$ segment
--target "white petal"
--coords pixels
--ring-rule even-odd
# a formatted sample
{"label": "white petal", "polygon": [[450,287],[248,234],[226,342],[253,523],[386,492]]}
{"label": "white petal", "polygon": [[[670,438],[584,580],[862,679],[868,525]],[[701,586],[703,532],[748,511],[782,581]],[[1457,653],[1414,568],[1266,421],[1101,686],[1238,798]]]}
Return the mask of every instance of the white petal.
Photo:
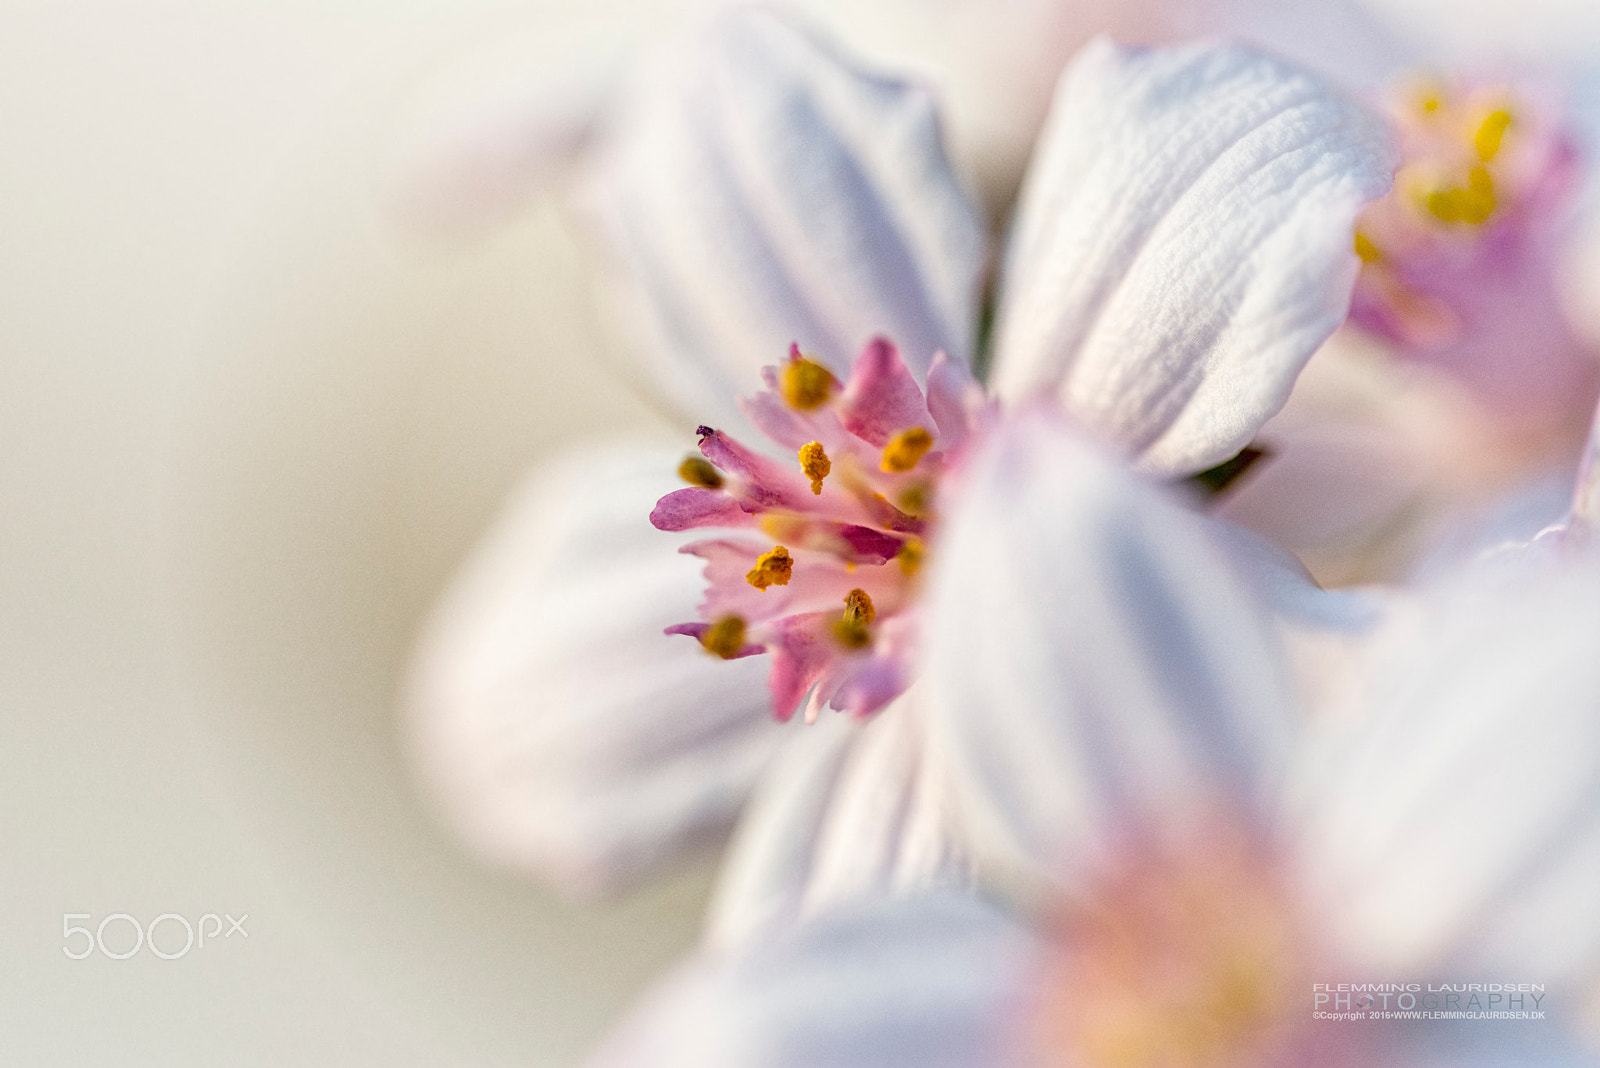
{"label": "white petal", "polygon": [[1600,962],[1600,912],[1594,908],[1600,863],[1600,565],[1591,559],[1559,569],[1548,566],[1474,577],[1467,586],[1438,594],[1406,628],[1396,630],[1349,725],[1312,740],[1296,813],[1312,888],[1327,903],[1324,912],[1353,952],[1381,966],[1412,969],[1445,961],[1458,974],[1515,973],[1553,985]]}
{"label": "white petal", "polygon": [[1168,474],[1200,471],[1235,454],[1283,403],[1302,365],[1345,317],[1357,268],[1351,240],[1356,212],[1390,184],[1391,151],[1383,122],[1302,71],[1247,49],[1209,44],[1153,51],[1123,50],[1102,40],[1083,50],[1063,77],[1024,192],[1006,273],[995,382],[1003,398],[1054,392],[1079,416],[1138,456],[1143,467]]}
{"label": "white petal", "polygon": [[754,793],[728,847],[706,919],[705,941],[712,946],[734,946],[797,918],[812,869],[817,837],[826,819],[835,787],[861,725],[841,716],[827,716],[813,725],[796,724],[791,736]]}
{"label": "white petal", "polygon": [[1242,527],[1213,518],[1206,529],[1218,546],[1223,548],[1260,602],[1267,607],[1294,681],[1293,688],[1308,719],[1340,714],[1371,637],[1404,598],[1397,591],[1376,587],[1350,587],[1332,590],[1320,588],[1296,558]]}
{"label": "white petal", "polygon": [[873,894],[924,892],[935,886],[965,886],[970,879],[942,763],[928,755],[923,717],[915,688],[863,724],[835,715],[796,731],[816,738],[790,743],[749,806],[730,847],[707,923],[707,941],[714,945],[736,945],[777,924],[787,924]]}
{"label": "white petal", "polygon": [[646,1002],[591,1062],[595,1068],[936,1068],[1025,1068],[1008,1030],[1038,953],[1024,932],[993,909],[958,893],[874,902],[821,917],[769,943],[752,946],[735,955],[705,957],[680,970]]}
{"label": "white petal", "polygon": [[422,773],[454,824],[480,852],[500,862],[533,871],[572,891],[591,891],[624,883],[673,851],[723,833],[784,735],[767,711],[762,656],[727,662],[708,657],[691,639],[661,634],[664,626],[693,619],[702,584],[698,562],[675,551],[688,536],[656,532],[646,519],[657,496],[672,489],[679,450],[637,449],[575,455],[519,492],[439,608],[417,652],[407,698],[412,742]]}
{"label": "white petal", "polygon": [[1376,626],[1382,617],[1388,595],[1376,588],[1351,587],[1335,590],[1322,589],[1296,557],[1243,526],[1210,516],[1204,524],[1211,539],[1226,552],[1262,603],[1270,607],[1275,618],[1285,626],[1342,633],[1361,634]]}
{"label": "white petal", "polygon": [[596,174],[593,206],[618,256],[645,341],[642,357],[660,389],[696,419],[737,420],[732,398],[757,388],[759,367],[778,362],[794,341],[842,375],[866,341],[879,334],[890,336],[920,379],[938,349],[970,361],[976,335],[976,295],[984,254],[982,227],[948,167],[932,96],[925,89],[859,70],[850,59],[767,11],[745,9],[726,12],[684,45],[666,54],[639,84]]}
{"label": "white petal", "polygon": [[1022,878],[1024,891],[1055,875],[1071,884],[1106,842],[1137,819],[1181,826],[1186,815],[1206,816],[1216,803],[1251,808],[1272,788],[1288,744],[1295,706],[1265,612],[1198,517],[1088,446],[1058,422],[1036,413],[1005,425],[974,460],[964,494],[945,523],[927,596],[925,665],[934,723],[982,872]]}

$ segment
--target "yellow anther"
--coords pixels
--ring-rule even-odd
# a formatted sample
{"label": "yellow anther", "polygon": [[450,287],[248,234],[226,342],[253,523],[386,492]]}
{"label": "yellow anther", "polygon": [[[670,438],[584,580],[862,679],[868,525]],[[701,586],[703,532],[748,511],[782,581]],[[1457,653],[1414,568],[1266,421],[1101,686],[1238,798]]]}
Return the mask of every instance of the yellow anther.
{"label": "yellow anther", "polygon": [[933,437],[926,428],[914,427],[894,435],[883,450],[881,469],[887,473],[904,472],[912,470],[933,445]]}
{"label": "yellow anther", "polygon": [[1488,220],[1495,210],[1497,202],[1492,178],[1486,168],[1478,165],[1469,171],[1467,185],[1436,189],[1427,193],[1423,202],[1427,211],[1443,222],[1480,225]]}
{"label": "yellow anther", "polygon": [[729,615],[721,619],[706,629],[699,639],[703,647],[712,654],[724,659],[732,659],[743,649],[746,626],[744,619],[736,615]]}
{"label": "yellow anther", "polygon": [[765,591],[771,585],[787,585],[791,578],[793,567],[793,560],[787,548],[778,544],[770,551],[759,557],[756,566],[747,573],[746,579],[749,584],[759,590]]}
{"label": "yellow anther", "polygon": [[845,599],[844,620],[852,622],[858,622],[863,625],[870,625],[875,619],[876,611],[869,595],[863,589],[858,588],[850,590]]}
{"label": "yellow anther", "polygon": [[716,467],[702,456],[689,456],[680,464],[678,471],[679,477],[691,485],[711,489],[720,488],[724,483],[723,477]]}
{"label": "yellow anther", "polygon": [[919,517],[925,515],[929,510],[932,487],[928,482],[918,481],[903,488],[896,496],[895,505],[899,510],[910,516]]}
{"label": "yellow anther", "polygon": [[1368,236],[1358,229],[1354,236],[1354,251],[1364,263],[1373,264],[1381,262],[1384,258],[1382,251]]}
{"label": "yellow anther", "polygon": [[804,411],[815,409],[825,403],[832,394],[835,381],[828,369],[820,364],[806,358],[797,358],[791,360],[783,369],[780,382],[780,390],[785,401],[793,408]]}
{"label": "yellow anther", "polygon": [[820,442],[812,441],[801,447],[798,453],[798,459],[805,476],[811,480],[811,489],[814,494],[821,495],[823,482],[833,468],[831,462]]}
{"label": "yellow anther", "polygon": [[909,577],[914,575],[920,568],[925,551],[923,543],[915,539],[909,539],[902,544],[895,558],[903,574]]}
{"label": "yellow anther", "polygon": [[833,631],[835,639],[846,648],[859,649],[869,644],[871,639],[869,627],[875,618],[875,609],[870,598],[864,590],[858,588],[850,591],[845,600],[845,608],[841,617],[834,622]]}
{"label": "yellow anther", "polygon": [[1493,160],[1500,150],[1505,133],[1512,123],[1512,116],[1508,110],[1501,108],[1492,111],[1485,117],[1474,135],[1473,140],[1479,159],[1485,163]]}

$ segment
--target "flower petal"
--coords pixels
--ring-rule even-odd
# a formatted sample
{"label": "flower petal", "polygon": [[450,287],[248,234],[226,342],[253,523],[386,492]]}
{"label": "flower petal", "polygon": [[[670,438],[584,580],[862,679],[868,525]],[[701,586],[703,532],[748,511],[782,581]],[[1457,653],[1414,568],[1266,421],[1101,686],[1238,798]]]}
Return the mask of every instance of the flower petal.
{"label": "flower petal", "polygon": [[1030,1063],[1007,1030],[1033,970],[1037,950],[1027,934],[995,909],[962,894],[950,892],[909,899],[878,900],[830,913],[777,939],[744,947],[737,954],[707,955],[680,970],[646,1002],[590,1063],[596,1068],[841,1068],[870,1065],[874,1068],[1021,1068]]}
{"label": "flower petal", "polygon": [[1002,398],[1053,392],[1080,417],[1134,453],[1148,470],[1180,474],[1203,470],[1237,453],[1285,399],[1303,363],[1345,318],[1357,267],[1351,239],[1357,210],[1389,186],[1392,152],[1381,120],[1293,66],[1243,48],[1211,44],[1147,51],[1122,49],[1102,40],[1085,49],[1064,75],[1024,193],[1007,266],[994,381]]}
{"label": "flower petal", "polygon": [[1295,811],[1311,884],[1350,951],[1380,966],[1411,969],[1443,962],[1471,974],[1510,970],[1553,985],[1600,964],[1600,915],[1594,908],[1594,887],[1600,883],[1600,659],[1594,652],[1600,629],[1600,562],[1591,557],[1556,565],[1482,573],[1432,597],[1410,623],[1392,628],[1351,717],[1331,722],[1327,735],[1313,735]]}
{"label": "flower petal", "polygon": [[416,654],[408,694],[411,742],[422,773],[451,820],[478,850],[498,862],[531,870],[574,892],[607,889],[626,882],[676,850],[723,833],[782,738],[766,709],[763,657],[726,662],[707,656],[694,642],[662,634],[666,626],[693,616],[701,585],[699,562],[676,551],[682,540],[652,529],[645,516],[682,455],[671,450],[635,449],[572,456],[518,494],[436,613]]}
{"label": "flower petal", "polygon": [[877,447],[883,447],[895,433],[920,426],[924,429],[930,415],[923,394],[892,342],[877,336],[869,342],[859,357],[839,403],[840,414],[845,427],[849,432]]}
{"label": "flower petal", "polygon": [[984,255],[983,227],[950,171],[932,98],[923,88],[862,71],[834,48],[768,12],[746,9],[723,13],[698,36],[661,60],[638,87],[596,172],[592,204],[626,274],[645,338],[646,367],[669,397],[695,417],[735,425],[734,400],[795,342],[843,377],[863,344],[879,333],[893,338],[920,379],[938,349],[969,361],[976,338],[976,296]]}
{"label": "flower petal", "polygon": [[943,764],[927,752],[925,714],[912,690],[867,722],[832,714],[799,731],[815,738],[790,744],[751,802],[731,844],[707,924],[708,943],[732,946],[759,933],[875,894],[924,892],[935,886],[964,887],[970,883],[970,867],[960,836]]}
{"label": "flower petal", "polygon": [[718,947],[736,946],[769,929],[790,923],[799,915],[806,887],[811,877],[817,837],[828,813],[836,783],[857,737],[882,719],[863,723],[847,716],[828,715],[814,724],[790,728],[789,738],[752,797],[726,851],[705,923],[705,943]]}
{"label": "flower petal", "polygon": [[984,873],[1036,883],[1059,876],[1070,884],[1099,859],[1095,853],[1132,821],[1183,822],[1218,802],[1249,808],[1272,788],[1288,745],[1294,702],[1265,613],[1199,518],[1087,446],[1059,421],[1034,412],[1003,426],[973,460],[965,495],[955,506],[941,537],[927,595],[925,664],[936,736],[952,763],[952,781]]}

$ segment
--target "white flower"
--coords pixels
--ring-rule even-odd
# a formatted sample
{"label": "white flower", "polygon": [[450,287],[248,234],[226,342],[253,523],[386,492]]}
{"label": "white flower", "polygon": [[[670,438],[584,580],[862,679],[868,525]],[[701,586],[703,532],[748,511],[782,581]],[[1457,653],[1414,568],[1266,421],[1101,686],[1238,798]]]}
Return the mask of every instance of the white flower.
{"label": "white flower", "polygon": [[[485,852],[579,889],[613,885],[729,823],[777,753],[757,806],[798,829],[783,845],[751,844],[733,861],[718,922],[731,934],[800,906],[780,872],[794,865],[840,887],[945,877],[965,847],[945,834],[941,765],[918,758],[919,707],[944,686],[936,652],[910,694],[869,722],[782,728],[765,717],[749,659],[723,664],[660,629],[687,616],[696,578],[676,539],[649,529],[650,471],[669,472],[679,453],[574,457],[519,502],[441,610],[419,654],[410,699],[419,756],[454,820]],[[994,379],[1006,404],[1051,397],[1152,474],[1185,476],[1233,455],[1282,401],[1302,364],[1342,319],[1357,265],[1348,240],[1357,210],[1388,185],[1388,139],[1375,118],[1300,71],[1244,49],[1206,44],[1165,51],[1126,51],[1102,42],[1087,48],[1062,80],[1007,260]],[[740,425],[735,396],[795,341],[843,378],[857,349],[876,333],[895,339],[919,380],[938,349],[965,363],[975,353],[984,231],[945,163],[933,101],[925,89],[858,70],[832,48],[767,13],[737,11],[659,62],[618,124],[594,180],[595,209],[625,270],[648,380],[701,422]],[[1251,545],[1271,566],[1253,568],[1305,626],[1343,625],[1344,599],[1317,600],[1293,564]],[[932,582],[987,564],[933,545]],[[933,645],[961,608],[928,606],[921,622]],[[873,854],[827,846],[877,834],[892,848]],[[1228,569],[1237,547],[1187,566]]]}

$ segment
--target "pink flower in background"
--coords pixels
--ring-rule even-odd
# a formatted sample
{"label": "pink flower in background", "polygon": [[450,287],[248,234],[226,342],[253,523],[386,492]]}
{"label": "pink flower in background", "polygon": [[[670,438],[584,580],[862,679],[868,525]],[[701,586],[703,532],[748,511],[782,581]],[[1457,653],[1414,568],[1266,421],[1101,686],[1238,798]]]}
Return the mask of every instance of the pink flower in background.
{"label": "pink flower in background", "polygon": [[1600,366],[1572,333],[1561,310],[1554,276],[1558,244],[1567,225],[1579,168],[1576,149],[1554,106],[1504,84],[1460,84],[1417,78],[1393,95],[1391,114],[1399,133],[1403,156],[1394,191],[1363,214],[1356,242],[1364,264],[1352,306],[1352,322],[1393,342],[1400,356],[1430,363],[1468,388],[1485,406],[1519,422],[1567,422],[1592,410]]}
{"label": "pink flower in background", "polygon": [[[943,520],[972,490],[949,466],[989,405],[970,383],[987,258],[983,226],[945,160],[937,112],[926,90],[858,67],[828,44],[763,11],[722,16],[651,63],[594,156],[585,200],[613,261],[621,303],[640,338],[638,376],[701,430],[702,457],[651,447],[572,458],[521,498],[442,607],[419,652],[410,698],[418,756],[453,821],[481,851],[581,890],[615,885],[724,830],[755,793],[749,827],[787,826],[787,834],[752,834],[730,860],[713,929],[726,938],[871,884],[921,885],[959,873],[967,847],[951,830],[940,762],[921,759],[926,704],[937,696],[928,641],[953,613],[1000,621],[1018,606],[991,599],[937,609],[921,591],[940,575],[993,565],[947,544]],[[1208,44],[1146,52],[1099,43],[1086,49],[1063,76],[1024,191],[998,285],[990,391],[1004,422],[1036,405],[1055,406],[1150,478],[1178,480],[1234,457],[1283,401],[1305,360],[1344,319],[1358,266],[1350,241],[1358,209],[1388,188],[1391,150],[1380,121],[1299,69],[1242,48]],[[1321,600],[1295,565],[1234,530],[1229,549],[1305,626],[1346,626],[1344,599]],[[810,692],[810,711],[831,703],[872,717],[827,717],[808,730],[776,726]],[[804,357],[768,371],[767,392],[737,403],[792,343]],[[709,589],[679,549],[692,539],[709,572]],[[859,834],[887,836],[888,852],[856,849]],[[663,499],[675,468],[693,484]],[[806,870],[805,890],[773,872]]]}

